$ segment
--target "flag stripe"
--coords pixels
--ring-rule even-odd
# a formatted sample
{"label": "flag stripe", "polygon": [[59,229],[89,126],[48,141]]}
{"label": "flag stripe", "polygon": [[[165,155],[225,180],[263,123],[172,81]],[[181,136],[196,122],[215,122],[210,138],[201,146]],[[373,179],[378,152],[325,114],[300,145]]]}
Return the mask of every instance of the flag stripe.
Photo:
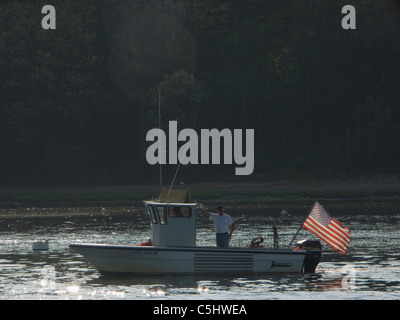
{"label": "flag stripe", "polygon": [[346,249],[346,245],[344,244],[343,243],[342,239],[338,237],[329,230],[329,225],[328,227],[324,227],[311,217],[310,216],[306,223],[313,230],[319,234],[317,236],[325,238],[323,240],[329,244],[329,242],[331,242],[335,244],[335,245],[344,249]]}
{"label": "flag stripe", "polygon": [[305,228],[312,232],[314,234],[319,238],[325,242],[334,249],[344,254],[345,250],[337,245],[337,244],[331,241],[324,236],[324,234],[322,234],[311,227],[311,228],[307,226]]}
{"label": "flag stripe", "polygon": [[334,249],[338,251],[343,254],[344,254],[344,250],[343,249],[339,247],[335,244],[327,239],[326,239],[324,235],[319,233],[319,232],[314,230],[311,226],[311,229],[309,226],[305,226],[305,228],[314,234],[319,238],[325,242]]}
{"label": "flag stripe", "polygon": [[340,239],[342,241],[346,242],[346,243],[350,241],[349,237],[348,236],[341,233],[337,228],[338,227],[330,226],[329,225],[328,230],[329,230],[334,234],[336,238]]}
{"label": "flag stripe", "polygon": [[333,225],[329,225],[327,228],[332,234],[333,237],[339,241],[342,241],[346,243],[349,242],[349,238],[345,235],[343,235],[342,231],[337,227]]}
{"label": "flag stripe", "polygon": [[334,249],[344,254],[346,249],[350,242],[350,230],[346,227],[342,227],[339,221],[329,215],[323,207],[317,202],[316,202],[314,206],[304,224],[303,227],[307,229]]}
{"label": "flag stripe", "polygon": [[335,249],[340,251],[344,251],[346,249],[346,245],[343,244],[337,241],[333,240],[325,233],[314,226],[312,225],[307,225],[304,227],[313,233],[322,240],[331,246]]}
{"label": "flag stripe", "polygon": [[310,220],[308,224],[316,233],[317,231],[319,235],[324,237],[325,241],[334,243],[336,245],[344,248],[346,247],[339,238],[335,237],[332,233],[328,231],[328,229],[321,228],[321,227],[317,222],[313,221]]}
{"label": "flag stripe", "polygon": [[332,218],[331,223],[335,226],[338,231],[343,237],[348,239],[349,242],[350,240],[350,233],[348,228],[344,227],[342,227],[340,223],[334,218]]}
{"label": "flag stripe", "polygon": [[339,231],[341,230],[337,228],[337,227],[330,224],[326,227],[323,226],[317,221],[313,218],[311,217],[309,217],[309,221],[316,225],[322,232],[326,232],[329,237],[332,238],[337,241],[343,241],[347,242],[347,237],[343,237]]}
{"label": "flag stripe", "polygon": [[[341,246],[344,249],[346,249],[347,245],[347,240],[337,236],[338,235],[332,232],[331,231],[330,227],[329,226],[326,228],[320,228],[320,231],[325,234],[326,237],[331,241],[337,245]],[[314,220],[315,224],[317,224],[319,223]]]}

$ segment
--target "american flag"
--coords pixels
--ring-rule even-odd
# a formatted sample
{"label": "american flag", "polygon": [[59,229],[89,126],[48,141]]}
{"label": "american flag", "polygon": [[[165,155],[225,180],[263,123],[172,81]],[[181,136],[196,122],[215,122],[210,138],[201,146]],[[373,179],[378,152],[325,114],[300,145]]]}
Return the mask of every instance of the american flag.
{"label": "american flag", "polygon": [[345,251],[348,246],[350,242],[350,230],[346,227],[342,227],[338,220],[330,216],[323,206],[316,202],[310,214],[303,225],[303,227],[311,232],[330,246],[341,253],[345,255]]}

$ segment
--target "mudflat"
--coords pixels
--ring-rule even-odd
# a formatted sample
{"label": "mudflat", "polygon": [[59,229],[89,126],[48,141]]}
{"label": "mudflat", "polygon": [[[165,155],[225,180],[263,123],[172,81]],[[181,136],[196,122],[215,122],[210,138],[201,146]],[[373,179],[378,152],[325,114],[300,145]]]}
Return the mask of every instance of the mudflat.
{"label": "mudflat", "polygon": [[[307,206],[311,204],[316,200],[328,202],[330,206],[351,206],[366,203],[370,206],[382,206],[382,204],[390,204],[392,208],[400,207],[400,181],[396,178],[380,179],[314,180],[287,180],[257,183],[198,183],[187,186],[191,189],[192,200],[211,206],[218,203],[223,203],[226,207],[244,204],[248,206],[267,207],[274,206],[279,207],[303,204]],[[86,207],[86,210],[70,210],[69,214],[93,215],[102,214],[101,207],[119,207],[141,206],[144,200],[149,200],[158,196],[160,187],[152,185],[138,185],[134,186],[118,186],[51,188],[0,188],[0,217],[10,217],[15,209],[25,208],[23,215],[28,217],[48,215],[43,208],[56,207],[61,209],[53,211],[52,215],[65,215],[69,213],[64,211],[72,207]],[[130,209],[121,209],[122,213]]]}

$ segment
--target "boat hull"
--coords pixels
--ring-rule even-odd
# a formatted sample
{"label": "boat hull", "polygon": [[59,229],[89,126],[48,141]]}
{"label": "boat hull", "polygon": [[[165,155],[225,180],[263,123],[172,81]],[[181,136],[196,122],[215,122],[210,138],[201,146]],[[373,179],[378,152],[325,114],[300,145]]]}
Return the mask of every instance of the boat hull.
{"label": "boat hull", "polygon": [[284,273],[313,273],[321,257],[321,251],[296,251],[272,249],[222,248],[204,247],[164,247],[91,244],[70,244],[71,248],[82,255],[101,273],[122,273],[145,274],[245,274]]}

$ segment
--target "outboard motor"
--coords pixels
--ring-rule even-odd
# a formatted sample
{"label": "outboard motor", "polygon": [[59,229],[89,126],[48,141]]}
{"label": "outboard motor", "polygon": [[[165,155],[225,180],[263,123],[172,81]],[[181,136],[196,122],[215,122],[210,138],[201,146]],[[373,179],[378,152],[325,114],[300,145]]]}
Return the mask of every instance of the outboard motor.
{"label": "outboard motor", "polygon": [[310,273],[314,273],[316,268],[318,264],[321,260],[322,250],[322,246],[319,240],[302,240],[298,242],[297,243],[297,247],[293,250],[305,250],[307,251],[304,262],[303,267],[303,273],[308,274]]}

